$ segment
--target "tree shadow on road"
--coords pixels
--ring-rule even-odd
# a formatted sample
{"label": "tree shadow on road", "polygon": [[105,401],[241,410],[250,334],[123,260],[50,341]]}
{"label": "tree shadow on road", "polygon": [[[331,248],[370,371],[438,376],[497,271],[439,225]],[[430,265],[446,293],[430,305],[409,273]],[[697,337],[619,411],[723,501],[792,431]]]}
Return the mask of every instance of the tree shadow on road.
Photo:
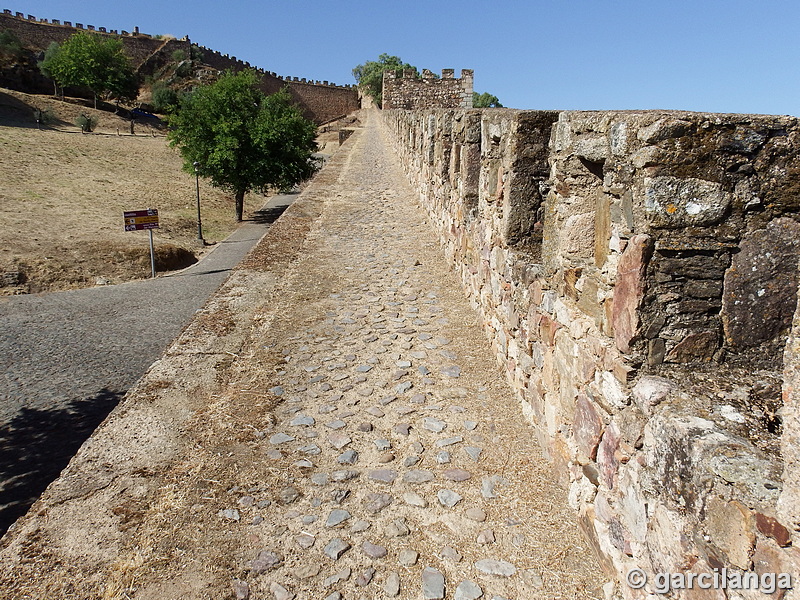
{"label": "tree shadow on road", "polygon": [[119,402],[125,393],[104,388],[92,397],[73,401],[65,408],[50,410],[24,408],[11,421],[0,426],[0,535],[4,534],[17,518],[24,514],[52,481],[56,479],[83,443]]}
{"label": "tree shadow on road", "polygon": [[251,221],[261,224],[271,224],[279,218],[288,207],[288,205],[280,205],[275,207],[263,208],[254,212],[252,215]]}

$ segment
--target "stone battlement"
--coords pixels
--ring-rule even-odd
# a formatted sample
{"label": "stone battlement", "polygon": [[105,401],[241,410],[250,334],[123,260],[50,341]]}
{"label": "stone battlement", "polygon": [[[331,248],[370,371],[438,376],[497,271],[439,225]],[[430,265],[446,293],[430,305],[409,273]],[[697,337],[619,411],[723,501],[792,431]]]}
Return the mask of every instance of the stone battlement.
{"label": "stone battlement", "polygon": [[420,78],[416,77],[414,70],[404,70],[401,77],[397,77],[395,71],[384,71],[382,96],[384,109],[411,109],[444,108],[472,108],[472,102],[474,75],[472,70],[465,69],[461,70],[461,78],[454,78],[454,69],[443,69],[441,78],[437,78],[431,71],[424,69]]}

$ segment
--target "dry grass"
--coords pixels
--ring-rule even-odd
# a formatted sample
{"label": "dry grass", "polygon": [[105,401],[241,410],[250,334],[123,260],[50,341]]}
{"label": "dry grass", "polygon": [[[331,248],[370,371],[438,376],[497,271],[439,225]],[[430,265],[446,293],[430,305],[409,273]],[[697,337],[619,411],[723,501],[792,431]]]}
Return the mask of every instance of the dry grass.
{"label": "dry grass", "polygon": [[[1,89],[0,98],[0,272],[22,272],[23,285],[0,287],[0,294],[49,291],[96,285],[99,277],[115,283],[149,276],[148,233],[123,231],[122,212],[157,207],[162,227],[154,232],[157,255],[165,261],[162,270],[189,265],[187,257],[174,261],[181,248],[198,256],[208,250],[197,245],[195,178],[181,170],[182,161],[177,151],[169,147],[163,133],[138,125],[136,135],[130,135],[128,122],[108,113]],[[236,226],[232,198],[201,180],[200,187],[204,239],[211,242],[222,241]],[[37,130],[31,116],[33,107],[49,108],[60,118],[49,128]],[[94,134],[81,134],[73,119],[81,112],[97,113],[100,123]],[[253,211],[264,205],[264,196],[246,197],[245,207]]]}

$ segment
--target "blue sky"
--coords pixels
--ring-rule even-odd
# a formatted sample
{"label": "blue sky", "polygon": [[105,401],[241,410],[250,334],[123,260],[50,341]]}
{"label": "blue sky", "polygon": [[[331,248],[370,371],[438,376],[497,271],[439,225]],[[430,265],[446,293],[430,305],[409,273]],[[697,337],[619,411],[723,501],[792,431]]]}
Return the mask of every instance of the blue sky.
{"label": "blue sky", "polygon": [[110,2],[106,0],[7,0],[2,7],[44,18],[129,30],[138,25],[142,33],[189,36],[193,41],[283,75],[353,84],[351,68],[386,51],[420,68],[441,72],[441,68],[475,69],[475,91],[494,93],[506,107],[534,109],[678,109],[704,111],[800,115],[800,3],[795,0],[661,0],[586,0],[514,1],[438,0],[394,2],[355,0],[188,1],[180,0]]}

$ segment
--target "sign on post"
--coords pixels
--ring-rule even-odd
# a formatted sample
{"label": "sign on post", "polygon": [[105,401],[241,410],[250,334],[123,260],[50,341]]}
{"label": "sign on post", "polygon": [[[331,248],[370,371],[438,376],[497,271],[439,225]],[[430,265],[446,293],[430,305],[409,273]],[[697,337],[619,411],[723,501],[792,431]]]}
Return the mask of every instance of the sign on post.
{"label": "sign on post", "polygon": [[149,230],[159,227],[158,209],[145,209],[147,210],[128,211],[124,212],[125,231]]}
{"label": "sign on post", "polygon": [[151,272],[153,279],[156,276],[154,255],[153,238],[152,230],[159,227],[158,209],[144,209],[146,210],[128,211],[124,211],[124,223],[125,231],[129,231],[148,230],[149,237],[151,264]]}

